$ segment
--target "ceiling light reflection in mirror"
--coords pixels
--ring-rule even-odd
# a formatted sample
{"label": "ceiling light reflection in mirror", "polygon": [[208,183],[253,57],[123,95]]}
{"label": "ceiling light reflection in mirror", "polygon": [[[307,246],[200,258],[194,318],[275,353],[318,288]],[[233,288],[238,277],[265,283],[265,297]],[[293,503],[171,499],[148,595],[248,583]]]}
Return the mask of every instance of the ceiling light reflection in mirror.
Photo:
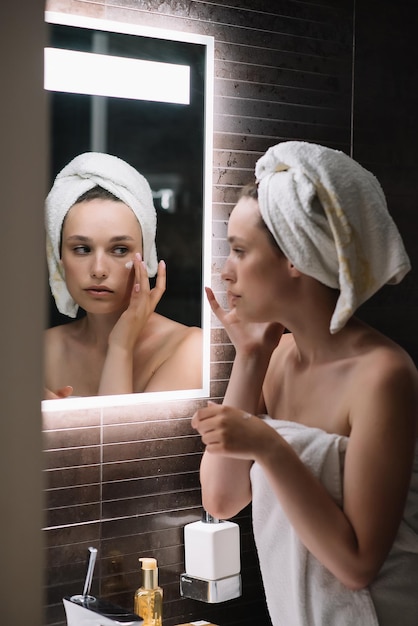
{"label": "ceiling light reflection in mirror", "polygon": [[[190,68],[186,65],[139,60],[126,57],[113,57],[103,54],[107,33],[123,33],[162,40],[196,43],[205,47],[204,142],[203,234],[202,285],[210,285],[211,265],[211,199],[212,181],[213,81],[214,43],[213,37],[171,31],[67,14],[47,12],[45,18],[47,23],[94,29],[99,54],[68,50],[49,47],[45,48],[45,90],[57,91],[142,100],[174,103],[188,105],[190,97]],[[202,292],[203,363],[203,377],[202,388],[148,393],[73,398],[42,401],[42,409],[46,411],[113,406],[121,406],[204,397],[209,397],[210,371],[210,308]],[[145,78],[144,72],[151,72],[152,80]],[[175,92],[172,88],[173,83],[181,90]],[[60,70],[55,69],[58,60]],[[64,61],[67,69],[62,71]],[[93,84],[92,77],[99,81]],[[138,80],[132,80],[131,76],[136,76]],[[81,60],[81,67],[76,65]]]}

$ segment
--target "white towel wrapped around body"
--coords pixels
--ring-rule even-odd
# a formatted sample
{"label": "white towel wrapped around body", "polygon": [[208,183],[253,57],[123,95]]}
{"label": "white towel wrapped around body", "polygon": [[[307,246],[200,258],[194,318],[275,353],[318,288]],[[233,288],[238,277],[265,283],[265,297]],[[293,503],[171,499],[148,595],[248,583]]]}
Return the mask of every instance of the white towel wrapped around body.
{"label": "white towel wrapped around body", "polygon": [[258,183],[258,196],[261,215],[285,256],[302,272],[341,292],[330,324],[331,333],[338,332],[361,304],[385,284],[399,282],[410,269],[410,264],[397,228],[388,212],[384,194],[376,177],[343,152],[306,142],[290,141],[272,146],[257,162],[255,172]]}
{"label": "white towel wrapped around body", "polygon": [[[268,607],[273,626],[395,626],[416,626],[418,622],[418,598],[417,587],[418,557],[418,446],[416,446],[414,470],[404,515],[393,547],[377,578],[367,590],[351,591],[339,582],[303,545],[289,522],[260,466],[255,463],[251,470],[254,534]],[[264,417],[265,422],[278,431],[293,448],[303,462],[321,482],[338,505],[342,505],[344,461],[348,438],[297,423]]]}
{"label": "white towel wrapped around body", "polygon": [[53,186],[46,199],[46,240],[50,287],[59,311],[70,317],[75,317],[78,307],[67,290],[65,279],[60,261],[60,245],[63,222],[68,212],[82,194],[97,186],[104,188],[132,209],[138,220],[142,230],[143,246],[143,257],[149,276],[155,276],[157,269],[157,256],[155,242],[157,218],[152,196],[152,192],[148,182],[137,170],[118,157],[103,153],[87,152],[77,156],[60,171],[55,180]]}

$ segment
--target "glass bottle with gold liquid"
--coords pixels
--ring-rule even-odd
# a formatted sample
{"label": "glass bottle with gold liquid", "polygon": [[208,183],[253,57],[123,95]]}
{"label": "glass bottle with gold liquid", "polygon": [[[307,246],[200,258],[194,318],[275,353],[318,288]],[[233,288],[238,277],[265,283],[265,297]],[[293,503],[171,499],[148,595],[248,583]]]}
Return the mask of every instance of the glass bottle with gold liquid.
{"label": "glass bottle with gold liquid", "polygon": [[162,588],[158,586],[158,573],[157,562],[155,558],[138,558],[142,565],[142,586],[136,592],[134,598],[134,612],[144,620],[143,626],[162,626],[162,608],[163,592]]}

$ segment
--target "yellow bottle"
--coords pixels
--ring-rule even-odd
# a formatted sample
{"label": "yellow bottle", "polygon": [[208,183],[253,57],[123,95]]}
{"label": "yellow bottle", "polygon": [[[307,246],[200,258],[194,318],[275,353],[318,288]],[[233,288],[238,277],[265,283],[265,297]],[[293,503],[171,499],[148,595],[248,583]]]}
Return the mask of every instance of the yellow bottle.
{"label": "yellow bottle", "polygon": [[142,565],[142,586],[136,592],[134,598],[134,612],[144,620],[143,626],[162,626],[162,608],[163,590],[158,585],[158,573],[157,562],[155,558],[138,558]]}

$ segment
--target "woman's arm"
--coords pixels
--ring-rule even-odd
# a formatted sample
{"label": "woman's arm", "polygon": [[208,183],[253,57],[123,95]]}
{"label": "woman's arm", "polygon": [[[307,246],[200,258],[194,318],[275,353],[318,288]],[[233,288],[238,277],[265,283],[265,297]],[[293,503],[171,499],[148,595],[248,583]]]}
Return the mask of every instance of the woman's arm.
{"label": "woman's arm", "polygon": [[351,589],[359,589],[373,582],[393,543],[403,512],[411,474],[416,434],[417,406],[417,375],[414,367],[399,359],[391,352],[376,368],[363,369],[357,379],[358,385],[352,393],[350,418],[352,429],[346,455],[344,474],[344,504],[341,510],[325,489],[278,433],[254,416],[243,422],[243,428],[236,427],[241,413],[229,408],[229,428],[225,423],[216,430],[214,421],[221,416],[202,419],[199,427],[210,442],[207,454],[220,459],[253,459],[261,465],[277,498],[300,539],[311,553],[344,584]]}
{"label": "woman's arm", "polygon": [[[235,347],[236,354],[223,404],[243,410],[234,418],[228,409],[222,411],[220,405],[211,404],[196,413],[191,423],[203,436],[203,441],[207,447],[202,459],[200,472],[203,506],[213,516],[225,520],[235,515],[251,501],[251,490],[249,472],[252,461],[211,454],[211,443],[213,436],[218,437],[217,429],[232,425],[238,430],[245,425],[241,415],[259,412],[264,378],[272,352],[279,342],[283,329],[279,324],[242,324],[237,317],[235,310],[225,311],[220,307],[211,290],[207,289],[207,296],[213,312],[222,323]],[[216,424],[207,419],[219,414]],[[209,424],[212,430],[209,436],[206,430]]]}

